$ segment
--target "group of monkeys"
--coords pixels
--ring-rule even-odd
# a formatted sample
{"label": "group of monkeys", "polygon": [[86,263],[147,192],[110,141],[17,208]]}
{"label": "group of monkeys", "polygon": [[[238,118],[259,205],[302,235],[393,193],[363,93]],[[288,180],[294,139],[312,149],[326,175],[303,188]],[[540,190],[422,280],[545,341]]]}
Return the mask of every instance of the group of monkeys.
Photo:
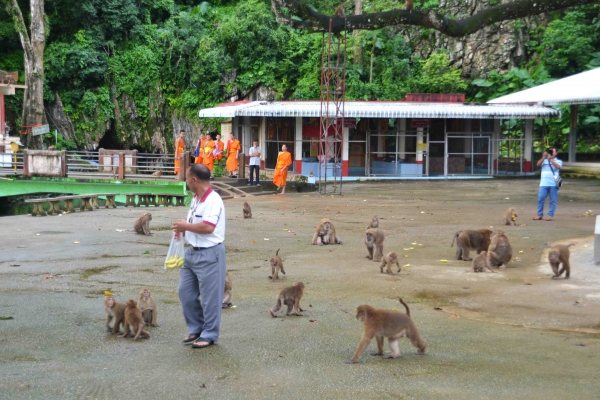
{"label": "group of monkeys", "polygon": [[[143,289],[140,293],[140,298],[138,302],[132,299],[124,303],[117,302],[111,292],[105,292],[104,306],[104,310],[106,314],[106,331],[121,338],[131,336],[136,340],[141,337],[144,338],[150,338],[149,333],[143,329],[146,325],[156,327],[158,327],[157,320],[157,309],[156,304],[148,289]],[[123,333],[119,335],[121,325],[123,328]],[[113,326],[109,327],[112,320]]]}

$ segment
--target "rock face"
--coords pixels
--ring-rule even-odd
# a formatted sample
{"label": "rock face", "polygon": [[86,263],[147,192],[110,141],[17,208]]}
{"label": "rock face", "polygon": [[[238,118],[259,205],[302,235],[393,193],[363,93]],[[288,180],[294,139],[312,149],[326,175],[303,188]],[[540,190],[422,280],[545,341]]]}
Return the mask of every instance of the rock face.
{"label": "rock face", "polygon": [[[544,15],[530,17],[517,21],[509,21],[495,24],[463,38],[453,38],[445,36],[436,31],[427,36],[423,37],[423,28],[404,27],[405,36],[416,44],[416,54],[426,59],[437,48],[445,49],[451,52],[450,56],[455,66],[461,67],[465,78],[486,77],[489,72],[493,70],[501,71],[508,70],[524,61],[526,54],[525,44],[529,39],[529,32],[545,21]],[[453,16],[468,16],[501,3],[505,3],[510,1],[482,0],[440,0],[438,12]]]}

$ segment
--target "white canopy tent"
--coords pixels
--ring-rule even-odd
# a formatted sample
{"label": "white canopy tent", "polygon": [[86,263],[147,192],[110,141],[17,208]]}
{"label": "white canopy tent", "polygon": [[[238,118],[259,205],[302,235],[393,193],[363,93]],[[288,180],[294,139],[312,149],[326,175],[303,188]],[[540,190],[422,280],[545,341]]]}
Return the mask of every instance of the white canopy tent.
{"label": "white canopy tent", "polygon": [[558,105],[571,105],[571,125],[569,143],[569,162],[575,161],[577,128],[576,124],[577,108],[578,104],[593,104],[600,103],[600,68],[591,70],[538,86],[515,93],[497,98],[488,102],[490,104],[536,104],[541,106]]}

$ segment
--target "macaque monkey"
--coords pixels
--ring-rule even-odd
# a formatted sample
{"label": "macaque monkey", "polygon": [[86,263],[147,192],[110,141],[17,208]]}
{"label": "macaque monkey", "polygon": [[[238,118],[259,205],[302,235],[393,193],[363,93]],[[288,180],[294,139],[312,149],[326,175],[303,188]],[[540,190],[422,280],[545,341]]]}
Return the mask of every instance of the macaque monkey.
{"label": "macaque monkey", "polygon": [[[144,320],[140,311],[136,304],[135,300],[131,299],[127,302],[127,306],[125,310],[125,314],[124,333],[118,337],[134,336],[134,340],[137,340],[140,336],[144,338],[150,338],[150,334],[142,329],[145,325]],[[130,334],[129,330],[130,326],[132,328],[132,332]]]}
{"label": "macaque monkey", "polygon": [[328,218],[323,218],[320,223],[317,227],[313,236],[311,245],[319,245],[338,244],[342,244],[341,239],[336,234],[334,226]]}
{"label": "macaque monkey", "polygon": [[146,212],[137,219],[134,224],[134,229],[136,233],[140,234],[149,235],[151,234],[149,226],[150,221],[152,220],[152,216],[150,212]]}
{"label": "macaque monkey", "polygon": [[336,8],[334,13],[336,17],[344,19],[346,18],[345,10],[344,9],[345,3],[342,3]]}
{"label": "macaque monkey", "polygon": [[283,267],[283,263],[281,257],[278,256],[280,249],[278,249],[275,256],[274,256],[270,259],[270,263],[272,268],[272,274],[273,275],[269,276],[269,279],[275,280],[279,279],[278,275],[280,270],[285,276],[285,272]]}
{"label": "macaque monkey", "polygon": [[224,289],[224,294],[222,304],[222,308],[228,308],[232,306],[231,300],[232,296],[232,281],[229,272],[226,272],[225,284]]}
{"label": "macaque monkey", "polygon": [[378,351],[371,355],[378,355],[383,356],[383,346],[384,338],[387,338],[391,353],[387,358],[397,358],[400,354],[398,343],[398,339],[402,337],[408,337],[413,345],[418,349],[417,354],[421,355],[425,353],[427,343],[421,338],[417,329],[414,323],[410,317],[410,311],[408,305],[399,299],[406,309],[406,314],[391,310],[379,309],[373,307],[369,305],[362,305],[357,308],[356,319],[363,322],[364,326],[363,335],[355,352],[351,359],[345,363],[352,364],[356,362],[374,337],[376,338]]}
{"label": "macaque monkey", "polygon": [[451,247],[453,247],[455,240],[457,244],[456,257],[457,260],[472,261],[469,255],[470,250],[476,250],[478,255],[482,250],[487,250],[490,243],[490,238],[492,231],[488,229],[481,229],[479,230],[465,230],[456,232],[451,243]]}
{"label": "macaque monkey", "polygon": [[374,216],[371,221],[367,228],[367,229],[374,228],[378,228],[379,226],[379,220],[377,216]]}
{"label": "macaque monkey", "polygon": [[[566,272],[565,279],[570,279],[570,264],[569,260],[570,254],[569,247],[575,244],[570,244],[568,245],[556,245],[550,249],[548,255],[548,259],[554,273],[554,276],[551,278],[559,278],[563,272]],[[559,272],[559,266],[562,262],[562,267]]]}
{"label": "macaque monkey", "polygon": [[473,272],[485,272],[485,267],[493,273],[497,273],[490,266],[488,262],[487,253],[487,251],[483,251],[477,255],[473,260],[472,262],[472,266],[471,270],[468,270],[468,272],[472,271]]}
{"label": "macaque monkey", "polygon": [[152,176],[158,177],[162,175],[162,173],[159,169],[157,172],[156,170],[153,174],[152,172]]}
{"label": "macaque monkey", "polygon": [[391,252],[384,256],[383,255],[383,260],[381,265],[380,268],[380,272],[383,273],[383,270],[386,265],[387,267],[387,273],[392,274],[391,265],[395,264],[398,268],[397,272],[400,273],[401,271],[401,267],[398,260],[398,254],[395,252]]}
{"label": "macaque monkey", "polygon": [[148,289],[143,289],[140,293],[140,298],[137,304],[137,306],[140,310],[146,325],[151,326],[157,327],[157,309],[156,304],[151,295]]}
{"label": "macaque monkey", "polygon": [[383,230],[376,228],[371,228],[366,230],[365,237],[365,243],[368,250],[369,254],[366,258],[377,262],[380,262],[383,256],[383,244],[385,237]]}
{"label": "macaque monkey", "polygon": [[335,90],[340,92],[345,90],[346,89],[345,80],[343,79],[341,79],[336,86]]}
{"label": "macaque monkey", "polygon": [[300,301],[303,295],[304,290],[305,286],[303,282],[297,282],[295,285],[285,288],[280,292],[277,298],[277,302],[275,306],[269,310],[272,317],[276,318],[276,314],[285,304],[287,307],[286,316],[293,315],[302,316],[301,311],[305,311],[300,307]]}
{"label": "macaque monkey", "polygon": [[[106,331],[111,333],[112,335],[119,334],[120,326],[124,324],[124,313],[126,308],[125,304],[116,301],[113,296],[106,296],[104,300],[104,310],[107,316],[106,321]],[[113,321],[113,328],[110,327],[110,322]]]}
{"label": "macaque monkey", "polygon": [[510,207],[505,211],[503,221],[504,219],[504,225],[511,225],[516,226],[517,215],[516,210],[514,207]]}
{"label": "macaque monkey", "polygon": [[502,230],[495,230],[491,236],[491,241],[487,251],[488,257],[488,264],[492,266],[497,266],[501,268],[505,268],[507,263],[511,260],[512,256],[512,249],[507,237]]}
{"label": "macaque monkey", "polygon": [[250,219],[252,218],[252,214],[251,209],[248,203],[246,202],[244,202],[243,209],[243,215],[244,219]]}
{"label": "macaque monkey", "polygon": [[412,13],[412,10],[414,5],[413,0],[406,0],[405,7],[405,9],[409,11],[409,13]]}

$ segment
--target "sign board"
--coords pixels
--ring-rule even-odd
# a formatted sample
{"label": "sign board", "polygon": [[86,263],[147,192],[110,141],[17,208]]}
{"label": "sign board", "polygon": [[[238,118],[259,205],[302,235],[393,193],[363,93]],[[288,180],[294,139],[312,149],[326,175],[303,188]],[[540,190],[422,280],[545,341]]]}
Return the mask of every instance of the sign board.
{"label": "sign board", "polygon": [[357,123],[356,118],[344,118],[344,127],[353,128],[355,128]]}
{"label": "sign board", "polygon": [[41,135],[50,132],[48,124],[32,128],[32,135],[35,136]]}
{"label": "sign board", "polygon": [[427,151],[427,143],[417,143],[417,150],[420,151]]}
{"label": "sign board", "polygon": [[429,119],[411,119],[411,127],[414,128],[429,128],[431,124],[431,120]]}

